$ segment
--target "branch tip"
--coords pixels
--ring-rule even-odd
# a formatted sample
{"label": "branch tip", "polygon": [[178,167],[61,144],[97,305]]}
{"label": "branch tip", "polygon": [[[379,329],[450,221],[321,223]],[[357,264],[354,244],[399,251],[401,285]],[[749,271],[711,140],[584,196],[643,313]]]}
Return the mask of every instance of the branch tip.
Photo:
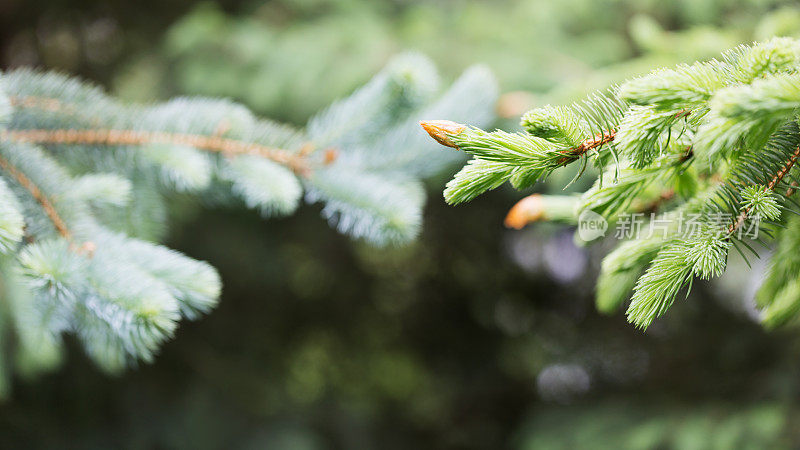
{"label": "branch tip", "polygon": [[458,149],[458,147],[450,138],[450,136],[458,135],[466,129],[466,125],[446,120],[428,120],[419,122],[425,131],[434,139],[442,145]]}

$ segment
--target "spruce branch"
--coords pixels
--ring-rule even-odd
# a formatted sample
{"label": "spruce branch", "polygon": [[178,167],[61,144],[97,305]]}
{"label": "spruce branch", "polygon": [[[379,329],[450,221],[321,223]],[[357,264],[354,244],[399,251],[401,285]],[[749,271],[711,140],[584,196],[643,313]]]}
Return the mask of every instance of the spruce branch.
{"label": "spruce branch", "polygon": [[[423,129],[433,138],[442,145],[489,157],[490,153],[480,153],[479,146],[483,143],[477,143],[470,140],[477,140],[482,137],[490,141],[493,135],[478,129],[471,130],[465,125],[446,120],[426,120],[419,122]],[[583,140],[573,147],[552,150],[559,154],[549,156],[554,158],[552,164],[563,166],[573,162],[593,150],[597,150],[607,144],[613,142],[616,135],[616,130],[610,129],[601,133]],[[494,132],[499,134],[498,144],[503,142],[499,139],[511,138],[502,134],[504,132]],[[524,149],[524,144],[520,145]]]}
{"label": "spruce branch", "polygon": [[376,245],[401,244],[415,238],[421,226],[425,192],[422,181],[455,160],[447,157],[421,165],[418,156],[434,146],[417,134],[415,115],[422,111],[456,115],[462,120],[488,124],[498,91],[492,74],[481,67],[468,70],[448,89],[439,94],[439,80],[432,62],[420,55],[402,55],[363,87],[315,115],[304,130],[259,118],[243,106],[223,99],[181,98],[149,105],[126,105],[94,86],[62,75],[21,69],[0,74],[0,254],[0,297],[7,298],[17,335],[8,350],[30,354],[28,372],[53,368],[58,356],[62,332],[75,335],[93,361],[104,370],[116,372],[141,361],[152,361],[162,343],[173,335],[180,320],[197,318],[215,307],[221,292],[220,276],[213,267],[154,243],[162,237],[171,192],[193,194],[212,204],[243,205],[269,217],[290,214],[303,202],[322,203],[322,216],[342,232]]}
{"label": "spruce branch", "polygon": [[554,170],[580,160],[593,151],[599,155],[600,149],[614,140],[616,132],[612,129],[587,138],[579,142],[576,146],[567,148],[544,139],[523,134],[513,134],[500,131],[488,132],[450,121],[432,120],[419,122],[424,130],[440,144],[476,155],[474,159],[448,184],[444,194],[448,203],[455,204],[470,200],[484,192],[498,187],[508,180],[517,188],[523,188],[545,178]]}
{"label": "spruce branch", "polygon": [[[612,221],[630,212],[667,210],[653,220],[672,221],[659,241],[637,239],[631,248],[621,243],[622,255],[641,250],[634,265],[624,265],[617,256],[606,258],[598,288],[598,306],[606,312],[622,304],[633,289],[627,319],[644,329],[672,305],[679,291],[697,277],[708,280],[721,274],[726,268],[729,250],[751,249],[743,233],[755,228],[768,238],[787,223],[785,211],[799,205],[791,197],[798,182],[791,173],[800,153],[800,39],[778,38],[731,50],[718,59],[658,69],[569,106],[542,106],[522,115],[523,133],[487,132],[476,127],[442,121],[423,122],[423,126],[439,143],[471,153],[474,157],[447,185],[444,196],[449,203],[463,202],[509,181],[515,189],[528,187],[569,163],[581,161],[580,176],[590,158],[602,175],[579,199],[575,216],[588,209]],[[506,222],[515,228],[542,219],[561,220],[556,214],[545,215],[544,196],[533,195],[520,201],[510,212]],[[772,318],[800,312],[800,301],[789,298],[800,290],[787,284]],[[687,232],[673,222],[685,220],[691,214],[694,227]],[[766,246],[764,237],[752,237]]]}

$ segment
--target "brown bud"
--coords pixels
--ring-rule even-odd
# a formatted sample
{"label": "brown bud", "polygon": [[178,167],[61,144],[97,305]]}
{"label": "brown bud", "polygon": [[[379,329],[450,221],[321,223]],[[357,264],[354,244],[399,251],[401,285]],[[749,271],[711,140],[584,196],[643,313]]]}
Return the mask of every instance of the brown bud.
{"label": "brown bud", "polygon": [[420,121],[420,124],[430,136],[442,145],[458,149],[457,145],[448,137],[452,135],[457,135],[464,131],[467,127],[465,125],[446,120],[430,120],[428,121]]}
{"label": "brown bud", "polygon": [[790,185],[791,187],[787,189],[786,194],[786,196],[790,196],[794,195],[798,186],[798,184],[796,181],[792,181]]}
{"label": "brown bud", "polygon": [[337,149],[333,148],[329,148],[325,150],[324,155],[324,161],[323,161],[325,165],[329,165],[333,163],[338,157],[339,153]]}
{"label": "brown bud", "polygon": [[521,229],[528,224],[544,218],[544,204],[540,194],[534,194],[524,198],[518,202],[511,208],[506,217],[504,223],[507,228]]}

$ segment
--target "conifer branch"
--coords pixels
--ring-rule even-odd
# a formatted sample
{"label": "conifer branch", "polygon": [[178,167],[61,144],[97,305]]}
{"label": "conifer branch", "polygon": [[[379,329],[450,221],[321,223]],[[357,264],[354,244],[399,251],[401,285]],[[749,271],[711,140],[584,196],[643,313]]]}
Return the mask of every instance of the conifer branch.
{"label": "conifer branch", "polygon": [[[672,305],[678,292],[696,277],[707,279],[720,275],[726,268],[729,249],[748,244],[732,235],[753,215],[781,228],[787,219],[780,213],[795,188],[790,184],[785,196],[778,190],[800,155],[800,39],[776,38],[766,42],[739,47],[714,60],[656,70],[569,106],[542,106],[525,113],[520,121],[525,133],[489,132],[470,126],[438,120],[422,124],[438,142],[470,153],[475,157],[448,183],[443,195],[449,203],[460,203],[508,182],[517,189],[526,188],[573,161],[581,161],[581,175],[591,151],[597,156],[592,160],[603,175],[579,198],[576,216],[587,210],[622,224],[626,213],[655,212],[666,200],[675,207],[655,219],[665,234],[658,239],[635,239],[619,246],[622,251],[604,261],[598,292],[598,306],[605,311],[622,304],[633,290],[627,314],[629,321],[644,329]],[[517,228],[536,220],[558,218],[549,212],[544,196],[533,195],[522,200],[508,213],[507,224]],[[782,323],[791,310],[800,314],[800,287],[783,287],[779,311]],[[633,229],[646,223],[633,224],[634,217],[626,217]],[[772,292],[780,291],[779,283],[773,281]],[[614,182],[602,182],[611,173]],[[773,230],[764,230],[764,235],[771,238]],[[635,265],[624,261],[634,255]],[[626,236],[642,233],[639,228]]]}
{"label": "conifer branch", "polygon": [[[469,130],[466,125],[446,120],[424,120],[419,123],[425,131],[434,139],[442,145],[460,150],[459,146],[454,139],[459,137],[463,132]],[[563,165],[575,160],[592,150],[597,149],[609,143],[613,142],[616,134],[616,129],[608,129],[608,130],[586,139],[576,146],[558,151],[565,156],[556,160],[556,164]]]}
{"label": "conifer branch", "polygon": [[[194,194],[212,203],[243,205],[267,217],[291,214],[302,202],[321,203],[322,216],[341,232],[379,246],[409,242],[419,233],[426,193],[421,178],[437,173],[455,158],[445,156],[422,163],[420,158],[433,144],[413,133],[417,123],[412,115],[419,111],[457,116],[461,120],[489,124],[497,94],[496,80],[487,69],[471,68],[450,88],[440,93],[434,65],[422,55],[402,55],[352,95],[317,113],[302,130],[258,117],[244,106],[223,99],[179,98],[150,105],[127,105],[106,94],[101,88],[62,75],[21,69],[0,73],[0,280],[0,296],[31,311],[2,317],[21,335],[33,327],[34,334],[46,337],[53,352],[58,352],[62,333],[74,334],[92,360],[107,371],[117,372],[139,361],[152,361],[161,344],[172,336],[180,320],[196,318],[214,308],[222,291],[219,274],[211,266],[154,243],[164,235],[169,191]],[[39,345],[21,345],[9,344],[11,352],[37,352]],[[31,372],[53,368],[36,366]]]}

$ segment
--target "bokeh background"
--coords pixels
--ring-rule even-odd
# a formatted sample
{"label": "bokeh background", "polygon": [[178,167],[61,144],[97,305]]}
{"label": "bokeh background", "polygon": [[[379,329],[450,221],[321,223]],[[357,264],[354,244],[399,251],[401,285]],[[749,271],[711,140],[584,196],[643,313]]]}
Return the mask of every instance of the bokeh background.
{"label": "bokeh background", "polygon": [[[800,444],[800,334],[795,330],[767,333],[760,328],[751,298],[759,279],[759,262],[751,272],[733,260],[730,275],[715,284],[698,283],[690,296],[644,334],[626,323],[622,313],[605,317],[594,310],[592,288],[607,243],[585,248],[574,245],[571,229],[541,223],[516,232],[502,228],[502,216],[524,194],[502,188],[462,207],[447,207],[438,193],[456,168],[430,180],[423,234],[414,245],[378,250],[335,233],[309,205],[291,218],[265,221],[252,212],[210,208],[188,198],[175,198],[167,244],[220,269],[225,287],[220,307],[197,322],[183,324],[155,362],[113,378],[99,372],[74,344],[59,371],[33,379],[16,378],[11,395],[0,404],[0,448],[308,449],[415,448],[797,448]],[[450,80],[474,62],[490,65],[505,93],[497,105],[498,126],[511,127],[526,107],[571,101],[587,92],[661,66],[716,56],[724,48],[777,35],[800,35],[800,7],[793,1],[763,0],[472,0],[223,0],[201,3],[184,0],[0,0],[0,65],[5,69],[26,65],[59,70],[98,82],[116,95],[132,101],[151,101],[187,94],[231,97],[269,118],[302,125],[311,114],[369,79],[392,55],[411,48],[430,55]],[[567,174],[535,189],[557,191],[571,177]]]}

